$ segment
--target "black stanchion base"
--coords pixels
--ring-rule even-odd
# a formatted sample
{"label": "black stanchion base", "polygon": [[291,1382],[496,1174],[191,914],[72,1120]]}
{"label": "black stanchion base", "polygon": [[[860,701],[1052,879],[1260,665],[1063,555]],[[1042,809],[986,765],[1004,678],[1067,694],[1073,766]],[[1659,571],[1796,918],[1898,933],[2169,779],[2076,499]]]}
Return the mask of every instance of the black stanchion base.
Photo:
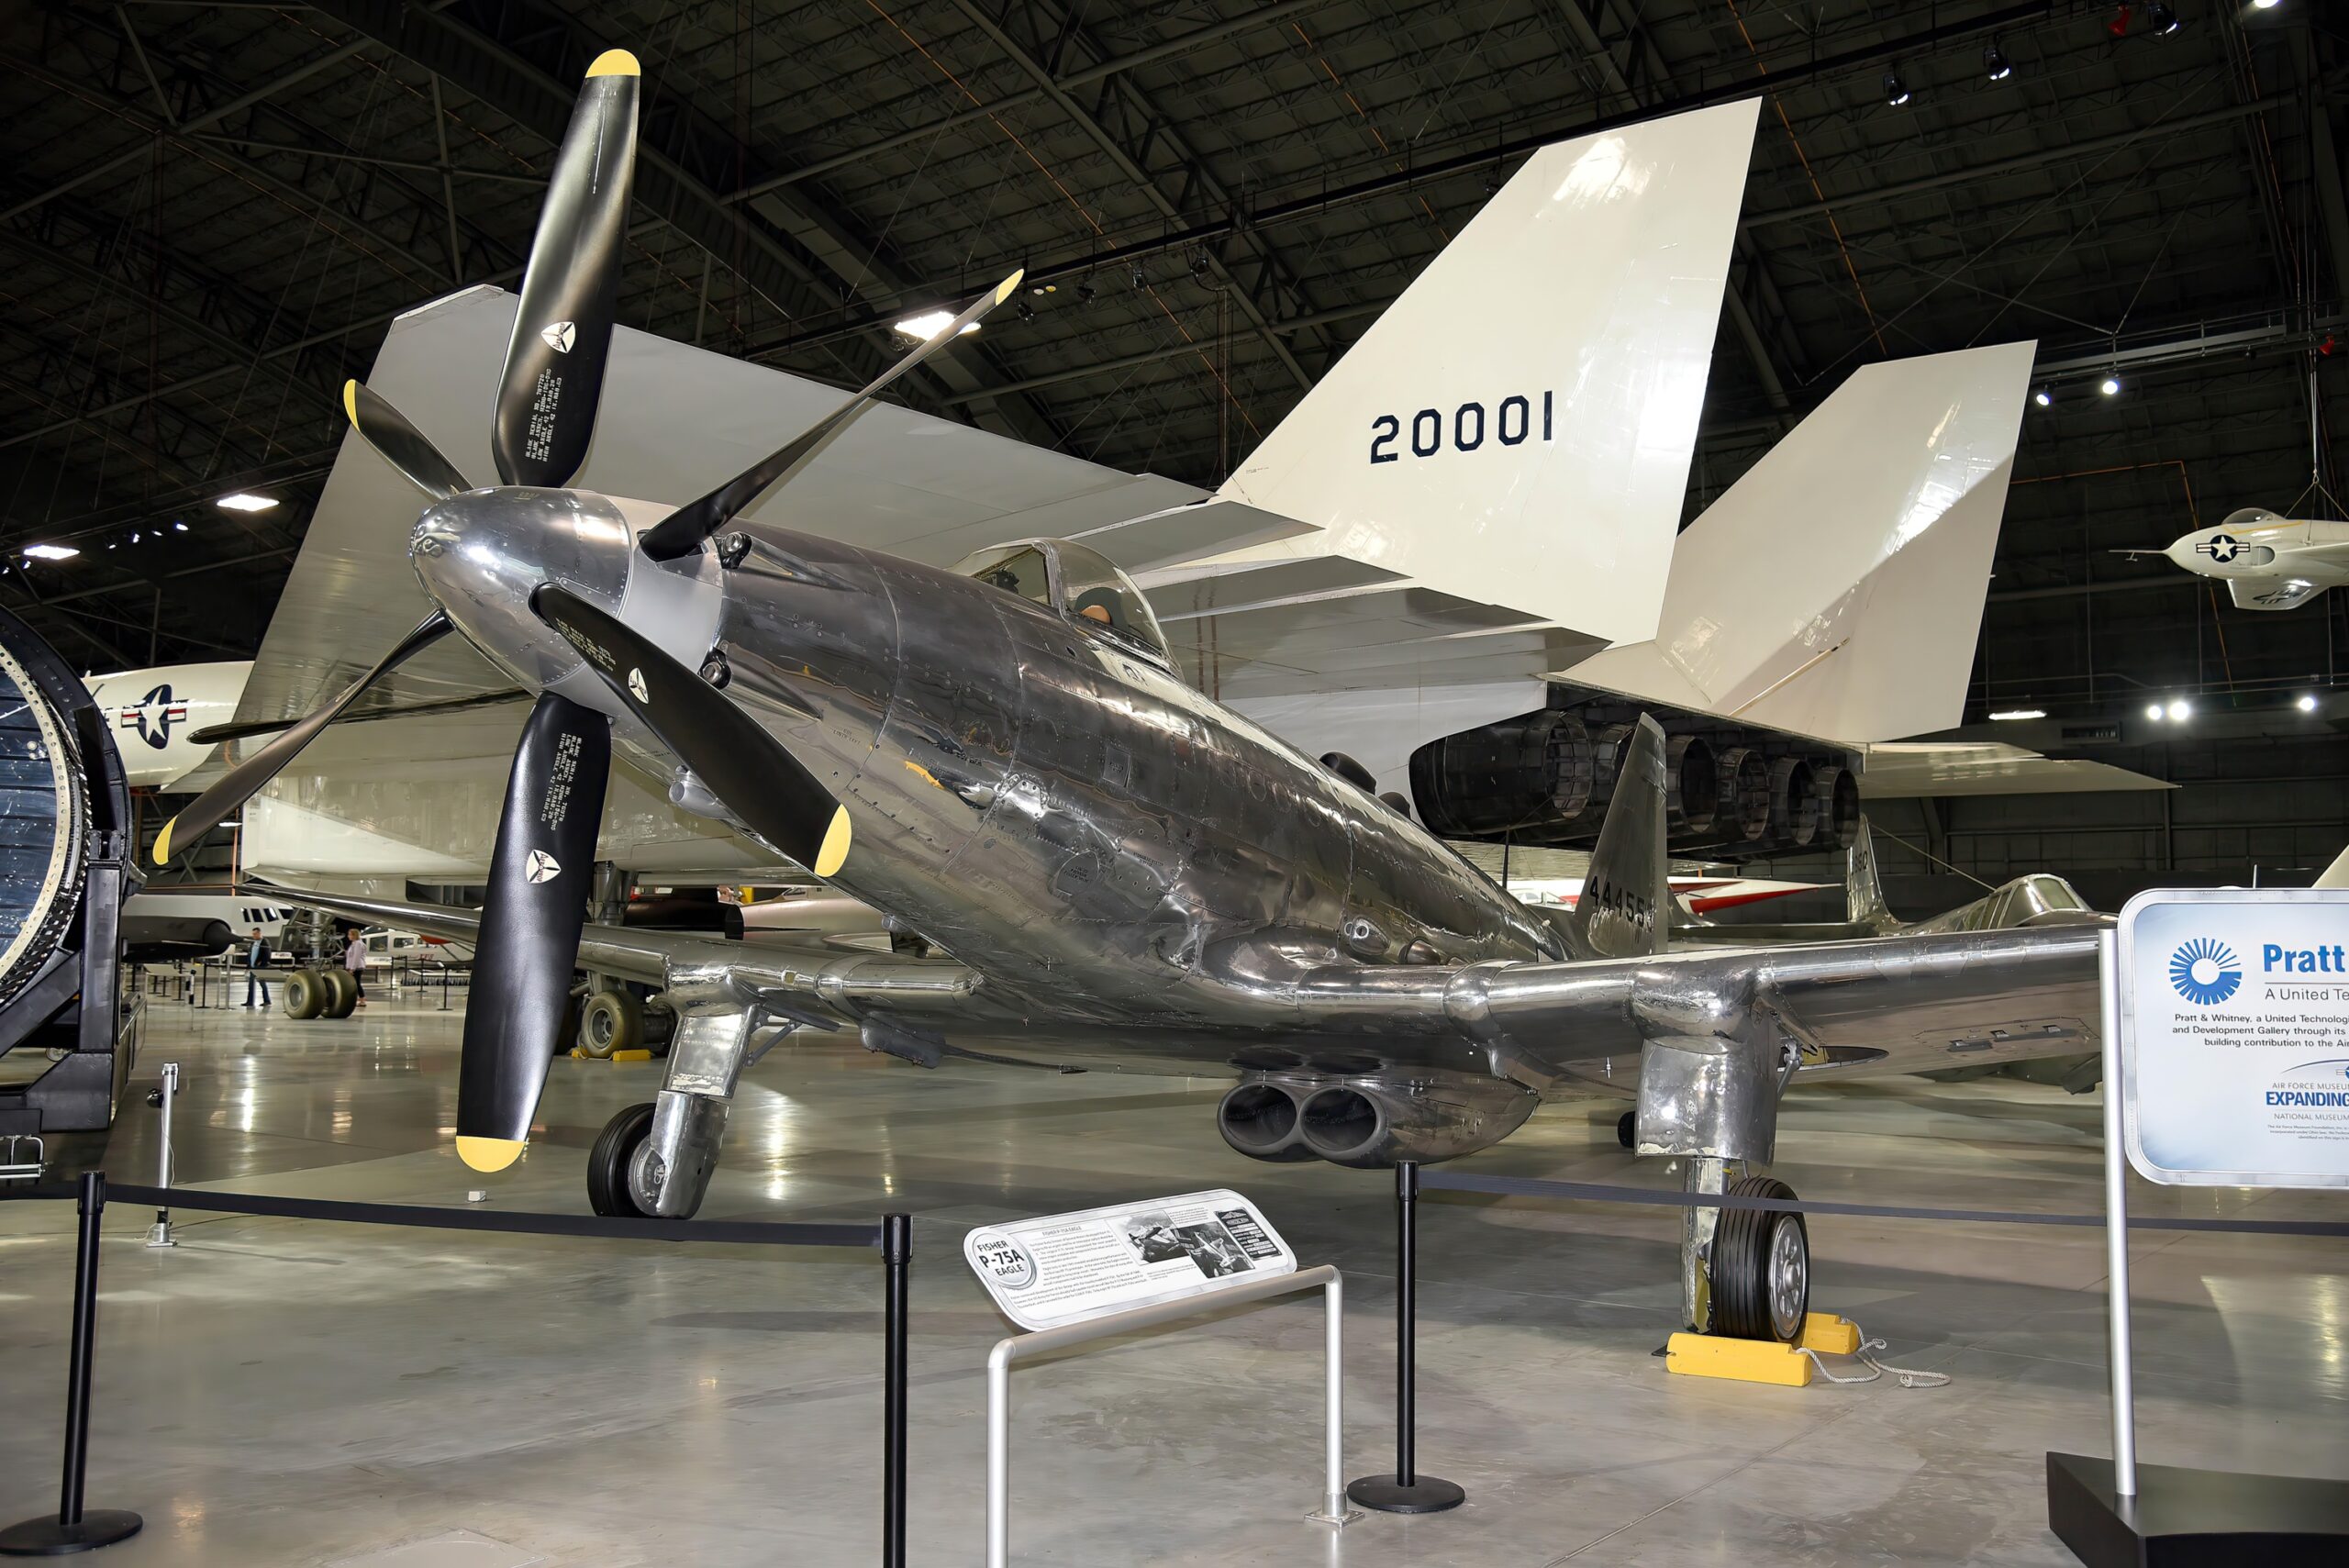
{"label": "black stanchion base", "polygon": [[2139,1463],[2137,1496],[2124,1505],[2113,1494],[2113,1463],[2108,1459],[2049,1452],[2047,1458],[2049,1527],[2087,1568],[2332,1568],[2349,1561],[2349,1483]]}
{"label": "black stanchion base", "polygon": [[1353,1503],[1366,1509],[1398,1514],[1419,1514],[1438,1512],[1456,1507],[1464,1501],[1464,1490],[1452,1482],[1419,1473],[1411,1484],[1405,1486],[1395,1473],[1360,1478],[1348,1485],[1347,1496]]}
{"label": "black stanchion base", "polygon": [[0,1531],[0,1556],[60,1556],[105,1547],[137,1534],[144,1523],[137,1512],[111,1509],[88,1509],[78,1523],[68,1526],[53,1516],[23,1521]]}

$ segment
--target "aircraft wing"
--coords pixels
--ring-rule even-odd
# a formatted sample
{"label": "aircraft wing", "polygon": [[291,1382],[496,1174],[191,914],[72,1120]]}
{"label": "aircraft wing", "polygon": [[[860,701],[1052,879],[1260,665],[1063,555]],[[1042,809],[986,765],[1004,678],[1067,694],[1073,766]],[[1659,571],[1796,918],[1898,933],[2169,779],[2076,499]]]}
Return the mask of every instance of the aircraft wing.
{"label": "aircraft wing", "polygon": [[1908,1073],[2094,1051],[2099,1043],[2098,920],[2010,929],[1867,939],[1786,947],[1672,951],[1640,959],[1470,968],[1446,985],[1442,1010],[1507,1072],[1512,1062],[1542,1076],[1586,1077],[1604,1062],[1635,1052],[1645,1040],[1675,1036],[1739,1036],[1751,1027],[1775,1028],[1801,1049],[1805,1069]]}
{"label": "aircraft wing", "polygon": [[2323,590],[2323,585],[2308,578],[2296,576],[2232,577],[2228,582],[2230,597],[2236,607],[2251,610],[2279,611],[2296,607]]}
{"label": "aircraft wing", "polygon": [[[582,967],[654,985],[665,984],[672,970],[723,964],[738,986],[786,1018],[828,1029],[882,1011],[893,1017],[950,1012],[979,985],[975,973],[952,960],[917,959],[810,940],[807,944],[748,943],[711,934],[588,924],[583,931],[579,955]],[[478,919],[473,911],[305,890],[273,884],[248,884],[239,890],[325,912],[337,917],[471,943],[477,940]]]}

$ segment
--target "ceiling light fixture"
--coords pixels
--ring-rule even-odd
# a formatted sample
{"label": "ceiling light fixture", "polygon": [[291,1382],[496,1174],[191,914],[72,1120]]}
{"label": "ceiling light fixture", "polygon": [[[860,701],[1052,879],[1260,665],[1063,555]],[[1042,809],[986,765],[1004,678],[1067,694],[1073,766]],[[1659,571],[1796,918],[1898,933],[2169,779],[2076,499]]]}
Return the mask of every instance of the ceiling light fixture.
{"label": "ceiling light fixture", "polygon": [[2304,694],[2297,698],[2296,706],[2301,712],[2314,712],[2318,706],[2318,698],[2312,694]]}
{"label": "ceiling light fixture", "polygon": [[2121,390],[2122,384],[2117,374],[2108,374],[2099,384],[2099,390],[2102,395],[2109,397],[2115,395]]}
{"label": "ceiling light fixture", "polygon": [[1889,106],[1904,106],[1911,101],[1911,95],[1898,69],[1887,71],[1883,79],[1883,83],[1886,99]]}
{"label": "ceiling light fixture", "polygon": [[2166,717],[2173,722],[2182,722],[2191,716],[2192,710],[2190,705],[2183,698],[2170,700],[2165,710]]}
{"label": "ceiling light fixture", "polygon": [[215,505],[223,509],[250,513],[255,513],[272,509],[279,504],[278,499],[244,492],[237,492],[218,498]]}
{"label": "ceiling light fixture", "polygon": [[184,532],[188,531],[187,526],[184,520],[175,520],[173,526],[174,531]]}
{"label": "ceiling light fixture", "polygon": [[2156,703],[2148,706],[2145,711],[2145,716],[2149,720],[2159,721],[2165,717],[2164,709],[2160,704]]}
{"label": "ceiling light fixture", "polygon": [[2258,10],[2268,10],[2277,8],[2282,0],[2252,0],[2253,8]]}
{"label": "ceiling light fixture", "polygon": [[2148,6],[2148,27],[2155,37],[2167,37],[2181,31],[2182,22],[2172,6],[2158,0]]}
{"label": "ceiling light fixture", "polygon": [[2036,708],[2019,708],[1990,713],[1987,717],[1991,721],[2010,721],[2042,719],[2047,717],[2044,709]]}
{"label": "ceiling light fixture", "polygon": [[[953,312],[941,308],[899,320],[893,325],[894,331],[917,340],[927,341],[941,333],[954,319]],[[958,335],[966,335],[978,329],[974,322],[963,326]]]}
{"label": "ceiling light fixture", "polygon": [[2005,81],[2012,75],[2012,68],[1998,41],[1994,38],[1985,48],[1983,57],[1985,72],[1988,80],[1995,82]]}
{"label": "ceiling light fixture", "polygon": [[74,547],[43,543],[27,547],[23,553],[29,559],[58,561],[72,558],[81,552]]}
{"label": "ceiling light fixture", "polygon": [[2043,407],[2051,406],[2053,401],[2052,394],[2049,388],[2043,386],[2034,391],[2033,400],[2037,406]]}

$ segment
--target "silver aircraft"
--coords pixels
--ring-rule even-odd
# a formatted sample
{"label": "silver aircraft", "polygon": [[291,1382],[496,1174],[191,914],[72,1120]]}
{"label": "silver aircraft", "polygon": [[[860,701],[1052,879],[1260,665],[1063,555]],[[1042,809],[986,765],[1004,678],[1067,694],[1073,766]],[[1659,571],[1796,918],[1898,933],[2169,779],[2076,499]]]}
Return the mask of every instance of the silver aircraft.
{"label": "silver aircraft", "polygon": [[[499,485],[475,489],[397,412],[354,384],[345,401],[358,432],[429,495],[409,552],[436,611],[352,687],[241,762],[164,830],[158,861],[224,819],[390,667],[453,630],[537,699],[517,752],[480,914],[303,893],[301,900],[352,917],[478,941],[475,989],[464,1023],[456,1149],[477,1170],[505,1168],[527,1140],[576,966],[659,985],[678,1020],[658,1099],[616,1116],[589,1157],[588,1191],[597,1212],[689,1216],[703,1198],[742,1070],[779,1039],[840,1035],[928,1068],[962,1055],[1045,1064],[1232,1072],[1217,1125],[1242,1154],[1369,1167],[1464,1156],[1508,1136],[1544,1097],[1630,1095],[1642,1152],[1681,1157],[1698,1190],[1787,1191],[1742,1170],[1770,1159],[1779,1094],[1800,1074],[2031,1056],[2050,1026],[2076,1051],[2095,1018],[2095,933],[2076,925],[1856,937],[1795,946],[1671,949],[1661,730],[1642,720],[1581,897],[1570,913],[1522,906],[1407,816],[1184,683],[1142,595],[1102,556],[1064,539],[1009,541],[947,570],[737,517],[906,367],[954,339],[958,320],[756,468],[680,509],[566,488],[592,432],[624,217],[638,78],[618,51],[596,62],[551,179],[494,417]],[[928,957],[585,924],[599,812],[615,745],[688,808],[772,848],[925,940]],[[1755,1225],[1690,1220],[1682,1269],[1688,1322],[1713,1332],[1793,1340],[1808,1302],[1808,1250],[1798,1216],[1765,1213]],[[962,312],[971,321],[1008,295],[1017,276]]]}

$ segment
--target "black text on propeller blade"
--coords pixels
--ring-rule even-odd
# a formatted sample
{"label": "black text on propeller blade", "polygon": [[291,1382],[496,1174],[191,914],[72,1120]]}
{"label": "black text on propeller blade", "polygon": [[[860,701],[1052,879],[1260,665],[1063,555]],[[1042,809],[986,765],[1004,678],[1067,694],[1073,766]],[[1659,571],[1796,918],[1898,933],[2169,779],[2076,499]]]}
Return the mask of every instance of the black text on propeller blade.
{"label": "black text on propeller blade", "polygon": [[499,475],[508,484],[556,487],[567,484],[584,461],[593,432],[611,335],[636,140],[640,79],[638,62],[626,50],[602,54],[592,65],[552,171],[523,281],[496,402],[492,447]]}
{"label": "black text on propeller blade", "polygon": [[479,927],[473,990],[464,1019],[456,1129],[458,1153],[475,1171],[503,1170],[520,1153],[564,1018],[583,925],[609,766],[609,721],[602,715],[551,692],[540,695],[518,742],[500,818]]}

